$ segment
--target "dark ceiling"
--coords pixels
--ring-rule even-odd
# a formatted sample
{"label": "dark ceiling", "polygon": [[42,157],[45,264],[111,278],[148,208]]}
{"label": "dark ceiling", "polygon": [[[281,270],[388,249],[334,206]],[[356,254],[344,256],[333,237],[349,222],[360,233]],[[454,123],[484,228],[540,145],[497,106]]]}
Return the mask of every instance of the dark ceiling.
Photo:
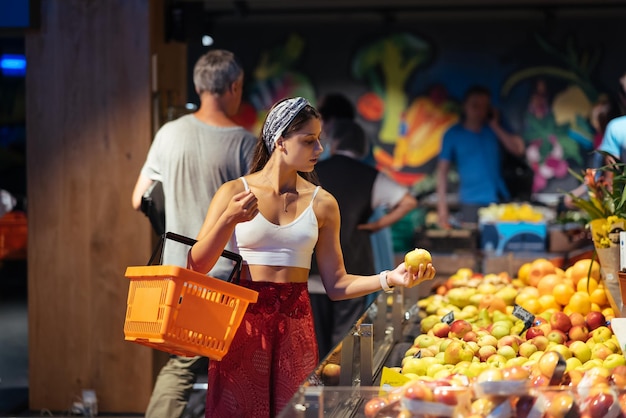
{"label": "dark ceiling", "polygon": [[199,12],[206,12],[216,19],[228,17],[253,17],[266,16],[344,14],[378,14],[387,12],[400,13],[421,13],[462,12],[466,13],[495,11],[500,12],[529,12],[538,11],[582,13],[619,8],[626,8],[626,0],[441,0],[167,0],[171,7],[192,8]]}

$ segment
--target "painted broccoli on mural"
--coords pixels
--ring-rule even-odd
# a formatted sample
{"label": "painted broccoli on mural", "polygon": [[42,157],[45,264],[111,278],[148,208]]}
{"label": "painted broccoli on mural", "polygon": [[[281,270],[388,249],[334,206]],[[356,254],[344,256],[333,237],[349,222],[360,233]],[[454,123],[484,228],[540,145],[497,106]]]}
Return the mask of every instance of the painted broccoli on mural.
{"label": "painted broccoli on mural", "polygon": [[[548,188],[551,179],[563,179],[569,176],[570,165],[581,167],[585,164],[585,154],[593,148],[593,131],[588,119],[594,102],[598,97],[598,92],[591,81],[591,74],[599,59],[599,51],[590,53],[577,47],[572,39],[568,40],[564,48],[554,47],[537,35],[536,39],[542,50],[559,60],[563,66],[534,66],[516,72],[507,79],[501,90],[502,96],[507,96],[515,86],[525,81],[534,80],[533,86],[524,120],[522,135],[527,143],[527,159],[535,173],[533,192],[539,192]],[[550,104],[548,91],[551,86],[548,80],[555,80],[566,83],[566,87],[557,92]]]}
{"label": "painted broccoli on mural", "polygon": [[[407,107],[406,83],[415,70],[430,59],[432,54],[430,45],[423,40],[409,33],[399,33],[380,39],[361,48],[357,53],[353,61],[353,74],[357,79],[367,81],[372,92],[380,101],[379,108],[381,112],[382,121],[379,138],[382,143],[391,144],[395,143],[401,128],[402,116]],[[371,95],[372,102],[377,101]]]}
{"label": "painted broccoli on mural", "polygon": [[316,95],[313,85],[308,76],[294,70],[295,66],[302,55],[305,43],[301,36],[292,33],[287,39],[283,45],[276,46],[270,50],[262,51],[258,62],[253,72],[253,80],[247,99],[241,106],[237,120],[241,125],[254,132],[259,132],[263,121],[270,107],[277,101],[286,97],[302,96],[308,99],[311,103],[315,104]]}

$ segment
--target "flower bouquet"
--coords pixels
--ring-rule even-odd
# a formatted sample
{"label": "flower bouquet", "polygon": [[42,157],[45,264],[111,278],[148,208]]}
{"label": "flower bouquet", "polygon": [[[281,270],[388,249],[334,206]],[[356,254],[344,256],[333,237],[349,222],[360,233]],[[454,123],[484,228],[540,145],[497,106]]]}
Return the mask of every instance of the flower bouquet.
{"label": "flower bouquet", "polygon": [[588,218],[593,242],[600,263],[603,276],[608,285],[610,282],[617,283],[620,266],[619,232],[626,230],[626,195],[623,190],[626,185],[626,164],[618,161],[608,153],[597,151],[605,157],[607,164],[596,169],[587,169],[580,175],[572,173],[580,181],[586,185],[587,191],[586,196],[576,196],[569,192],[573,205],[585,213]]}

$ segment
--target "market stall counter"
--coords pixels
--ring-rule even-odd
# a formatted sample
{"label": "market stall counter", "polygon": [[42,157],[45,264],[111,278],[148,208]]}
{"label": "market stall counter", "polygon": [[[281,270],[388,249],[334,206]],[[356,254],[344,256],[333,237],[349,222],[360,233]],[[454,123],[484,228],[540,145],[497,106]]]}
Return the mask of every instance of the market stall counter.
{"label": "market stall counter", "polygon": [[357,321],[342,341],[322,360],[317,368],[301,386],[288,405],[278,417],[284,418],[299,417],[353,417],[366,416],[365,408],[369,401],[374,400],[387,391],[381,388],[381,381],[383,370],[400,364],[406,352],[420,333],[420,329],[417,300],[431,293],[433,288],[442,283],[441,279],[436,278],[410,289],[396,288],[393,294],[380,293],[375,300]]}
{"label": "market stall counter", "polygon": [[[558,267],[545,259],[539,258],[521,267],[517,276],[493,273],[464,276],[443,276],[412,289],[397,289],[393,295],[380,294],[343,340],[319,365],[280,414],[279,418],[338,417],[371,417],[474,416],[489,417],[626,416],[626,360],[622,350],[626,345],[616,329],[625,312],[619,288],[601,279],[599,265],[591,258],[583,258],[570,265]],[[424,360],[443,355],[436,366],[432,361],[426,370],[409,370],[407,358]],[[456,322],[469,322],[473,327],[464,334],[460,328],[450,332]],[[448,322],[450,330],[440,335],[434,324]],[[463,351],[448,352],[453,343],[461,347]],[[436,346],[439,354],[420,354],[433,350]],[[597,408],[601,403],[607,407],[606,411]],[[572,291],[565,289],[571,280]],[[429,343],[419,341],[426,337],[430,338]],[[605,292],[604,297],[598,293],[597,288]],[[438,366],[440,372],[429,373]]]}

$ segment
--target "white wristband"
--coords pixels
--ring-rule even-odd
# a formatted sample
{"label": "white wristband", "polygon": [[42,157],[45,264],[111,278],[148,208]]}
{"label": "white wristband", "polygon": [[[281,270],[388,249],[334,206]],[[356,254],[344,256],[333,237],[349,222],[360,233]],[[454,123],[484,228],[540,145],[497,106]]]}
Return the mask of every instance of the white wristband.
{"label": "white wristband", "polygon": [[393,293],[393,288],[389,286],[389,285],[387,281],[387,274],[389,273],[388,269],[383,271],[379,273],[379,278],[382,290],[386,293]]}

